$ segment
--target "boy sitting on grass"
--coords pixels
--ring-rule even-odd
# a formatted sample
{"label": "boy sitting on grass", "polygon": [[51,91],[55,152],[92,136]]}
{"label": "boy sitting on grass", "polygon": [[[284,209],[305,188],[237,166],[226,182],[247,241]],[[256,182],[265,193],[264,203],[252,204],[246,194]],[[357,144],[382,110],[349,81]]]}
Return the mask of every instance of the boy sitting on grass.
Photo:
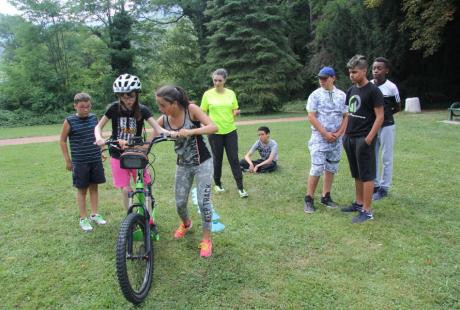
{"label": "boy sitting on grass", "polygon": [[[256,173],[260,172],[261,173],[271,172],[276,170],[277,166],[278,154],[278,146],[275,140],[270,139],[270,132],[269,127],[263,126],[258,128],[258,134],[259,138],[253,145],[242,160],[240,161],[240,165],[243,171],[247,171]],[[261,158],[254,161],[250,159],[252,155],[257,149]]]}
{"label": "boy sitting on grass", "polygon": [[[80,213],[80,226],[83,231],[88,232],[93,230],[90,221],[100,225],[106,224],[106,222],[97,210],[98,206],[98,184],[105,183],[104,169],[102,163],[101,149],[95,143],[94,129],[98,122],[97,117],[91,113],[91,97],[85,93],[77,93],[74,98],[74,107],[76,114],[67,117],[64,121],[60,137],[60,145],[66,164],[66,169],[72,172],[73,185],[77,188],[77,194],[76,198]],[[89,220],[86,213],[86,195],[89,188],[90,201],[92,212]],[[70,158],[67,145],[67,138],[70,143],[71,158]]]}

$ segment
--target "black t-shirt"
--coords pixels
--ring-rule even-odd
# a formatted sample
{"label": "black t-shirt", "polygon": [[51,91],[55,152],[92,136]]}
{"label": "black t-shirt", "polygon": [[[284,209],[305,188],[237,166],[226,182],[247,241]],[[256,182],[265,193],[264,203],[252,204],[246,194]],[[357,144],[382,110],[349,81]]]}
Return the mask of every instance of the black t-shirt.
{"label": "black t-shirt", "polygon": [[[142,132],[144,124],[144,121],[148,119],[153,116],[147,107],[141,104],[139,105],[141,117],[140,121],[136,119],[133,111],[126,110],[121,107],[119,102],[113,102],[108,108],[105,114],[106,117],[112,120],[112,132],[111,139],[120,139],[127,140],[134,136],[142,136]],[[119,158],[120,154],[116,154],[112,149],[110,155],[115,158]]]}
{"label": "black t-shirt", "polygon": [[370,82],[362,87],[352,86],[347,90],[346,105],[348,106],[349,114],[348,124],[346,131],[346,135],[351,136],[367,136],[371,129],[376,118],[374,110],[374,107],[384,106],[384,99],[382,93],[377,86]]}

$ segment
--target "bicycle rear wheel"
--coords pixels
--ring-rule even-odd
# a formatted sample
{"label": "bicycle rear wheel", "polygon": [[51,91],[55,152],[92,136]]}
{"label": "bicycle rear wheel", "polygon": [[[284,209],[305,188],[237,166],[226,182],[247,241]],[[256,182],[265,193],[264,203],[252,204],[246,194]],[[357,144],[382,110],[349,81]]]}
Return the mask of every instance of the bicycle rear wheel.
{"label": "bicycle rear wheel", "polygon": [[[154,258],[153,251],[153,246],[150,238],[147,234],[144,217],[136,213],[130,213],[124,220],[121,225],[117,242],[116,257],[116,265],[118,281],[123,294],[127,300],[135,304],[141,303],[148,295],[152,281],[153,271],[153,262]],[[150,243],[151,251],[147,251],[148,246],[146,242]]]}

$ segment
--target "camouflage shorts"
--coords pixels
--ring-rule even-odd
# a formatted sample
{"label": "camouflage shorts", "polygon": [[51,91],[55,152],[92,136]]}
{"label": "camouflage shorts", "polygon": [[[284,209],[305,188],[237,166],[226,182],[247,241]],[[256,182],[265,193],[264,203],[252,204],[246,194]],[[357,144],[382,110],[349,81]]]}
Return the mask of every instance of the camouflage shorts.
{"label": "camouflage shorts", "polygon": [[342,146],[341,139],[333,143],[329,143],[324,141],[318,141],[315,139],[311,139],[308,143],[308,147],[310,152],[311,158],[311,164],[310,175],[314,176],[318,176],[322,175],[324,171],[328,171],[334,174],[338,173],[338,168],[341,157]]}

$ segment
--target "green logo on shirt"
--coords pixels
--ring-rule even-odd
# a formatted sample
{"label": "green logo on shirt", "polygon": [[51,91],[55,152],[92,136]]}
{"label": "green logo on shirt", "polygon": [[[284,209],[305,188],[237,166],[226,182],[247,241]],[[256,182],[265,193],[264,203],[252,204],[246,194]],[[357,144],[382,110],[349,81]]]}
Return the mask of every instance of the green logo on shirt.
{"label": "green logo on shirt", "polygon": [[361,105],[361,99],[359,95],[354,95],[349,99],[348,104],[348,109],[350,113],[354,113],[359,110],[359,109]]}

